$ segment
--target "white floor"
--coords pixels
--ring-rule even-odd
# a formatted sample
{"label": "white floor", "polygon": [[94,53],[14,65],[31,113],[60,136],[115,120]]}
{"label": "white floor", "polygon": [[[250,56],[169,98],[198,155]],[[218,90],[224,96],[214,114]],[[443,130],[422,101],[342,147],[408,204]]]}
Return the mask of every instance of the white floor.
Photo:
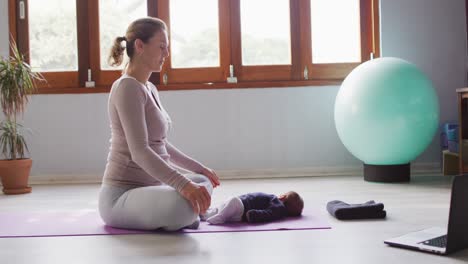
{"label": "white floor", "polygon": [[[348,263],[371,264],[422,263],[427,264],[468,263],[468,250],[464,250],[445,257],[390,247],[383,243],[384,239],[431,226],[446,226],[449,206],[451,177],[421,176],[413,177],[410,184],[385,184],[364,182],[361,177],[329,177],[255,180],[224,180],[213,196],[213,202],[218,203],[229,196],[254,191],[260,191],[280,194],[285,191],[295,190],[302,194],[307,207],[314,207],[333,227],[329,230],[223,233],[213,233],[174,235],[151,234],[141,235],[29,238],[14,238],[0,239],[0,263],[10,264],[31,263],[97,263],[101,264],[132,263],[272,263]],[[2,212],[12,211],[58,209],[60,210],[96,208],[99,185],[33,185],[33,192],[27,195],[11,196],[0,195],[0,207]],[[329,215],[325,208],[327,202],[336,199],[351,203],[360,203],[370,200],[384,203],[389,217],[384,220],[339,221]]]}

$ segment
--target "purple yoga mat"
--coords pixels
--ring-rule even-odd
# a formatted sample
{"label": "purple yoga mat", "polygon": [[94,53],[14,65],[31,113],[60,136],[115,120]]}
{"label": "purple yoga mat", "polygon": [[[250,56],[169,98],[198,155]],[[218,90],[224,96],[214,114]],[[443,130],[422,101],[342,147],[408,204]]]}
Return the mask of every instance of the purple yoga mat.
{"label": "purple yoga mat", "polygon": [[[0,213],[0,238],[19,237],[38,237],[61,236],[78,236],[101,235],[139,234],[161,233],[165,231],[147,231],[120,229],[105,226],[96,210],[78,210],[76,211],[29,212],[16,212]],[[194,230],[190,229],[184,229],[179,232],[186,233],[234,232],[261,231],[287,230],[324,229],[330,229],[330,226],[316,214],[310,212],[304,212],[303,217],[295,218],[289,218],[275,222],[262,224],[233,223],[222,225],[211,225],[205,222],[201,222],[199,229]]]}

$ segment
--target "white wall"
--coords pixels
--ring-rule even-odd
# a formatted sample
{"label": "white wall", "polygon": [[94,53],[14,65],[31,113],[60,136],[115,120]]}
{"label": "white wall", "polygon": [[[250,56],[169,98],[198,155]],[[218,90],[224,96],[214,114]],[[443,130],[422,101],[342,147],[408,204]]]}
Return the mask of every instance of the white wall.
{"label": "white wall", "polygon": [[[184,91],[162,92],[161,97],[174,122],[173,132],[169,138],[179,147],[203,162],[219,170],[238,170],[280,168],[300,168],[318,166],[339,166],[359,163],[343,147],[338,140],[333,121],[333,104],[337,91],[337,87],[302,87],[286,89],[259,89],[200,91]],[[31,141],[32,154],[34,161],[34,174],[84,174],[101,173],[104,167],[108,148],[109,132],[106,111],[107,94],[86,94],[84,95],[38,95],[33,97],[25,117],[25,123],[34,130]]]}
{"label": "white wall", "polygon": [[437,90],[441,107],[441,120],[452,120],[457,118],[457,109],[455,88],[464,88],[466,72],[465,64],[467,60],[465,0],[381,0],[381,33],[382,39],[381,43],[383,56],[394,56],[403,58],[416,64],[430,76]]}
{"label": "white wall", "polygon": [[[465,5],[465,0],[381,0],[381,38],[382,56],[393,56],[402,58],[412,62],[421,68],[432,80],[439,97],[441,122],[458,122],[457,96],[455,89],[466,86],[467,39]],[[435,137],[433,143],[417,160],[432,161],[439,161],[439,138]]]}
{"label": "white wall", "polygon": [[[334,100],[339,87],[306,87],[290,88],[172,91],[161,92],[161,97],[175,124],[170,138],[177,146],[206,164],[220,171],[231,170],[274,169],[283,170],[303,168],[360,166],[360,162],[351,155],[342,145],[335,130],[333,118]],[[434,82],[441,103],[441,121],[457,120],[455,89],[465,86],[466,28],[464,0],[381,0],[381,13],[382,55],[399,57],[413,62],[429,75]],[[82,95],[37,95],[33,97],[25,116],[25,125],[35,130],[30,139],[30,146],[34,162],[32,176],[38,178],[42,175],[62,175],[55,178],[90,175],[101,175],[105,167],[109,136],[106,108],[107,94],[86,94]],[[438,136],[434,142],[414,163],[439,163]],[[6,16],[0,16],[0,50],[5,54],[7,50]],[[0,0],[0,10],[6,10],[6,0]]]}

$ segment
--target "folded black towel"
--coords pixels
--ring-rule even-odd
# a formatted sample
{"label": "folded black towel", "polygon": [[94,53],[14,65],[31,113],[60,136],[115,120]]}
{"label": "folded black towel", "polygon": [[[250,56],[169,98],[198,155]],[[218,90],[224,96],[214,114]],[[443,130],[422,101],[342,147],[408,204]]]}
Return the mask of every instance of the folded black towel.
{"label": "folded black towel", "polygon": [[335,200],[327,203],[327,209],[329,213],[338,219],[342,220],[357,219],[367,219],[386,218],[386,213],[383,203],[376,203],[372,200],[362,204],[349,204],[339,200]]}

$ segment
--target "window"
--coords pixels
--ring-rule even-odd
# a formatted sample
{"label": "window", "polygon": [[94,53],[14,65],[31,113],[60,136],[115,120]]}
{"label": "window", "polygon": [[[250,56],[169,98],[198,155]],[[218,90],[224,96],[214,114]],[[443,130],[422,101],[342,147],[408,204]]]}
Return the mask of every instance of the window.
{"label": "window", "polygon": [[[311,31],[312,35],[311,39],[312,43],[312,63],[330,63],[357,62],[361,62],[360,40],[359,1],[329,0],[325,1],[321,0],[311,0]],[[340,8],[335,7],[340,6]]]}
{"label": "window", "polygon": [[[154,16],[163,19],[169,27],[170,56],[160,73],[154,73],[150,80],[158,84],[159,89],[209,89],[239,87],[278,87],[332,83],[339,83],[353,68],[374,56],[379,57],[378,0],[155,0],[9,0],[9,14],[10,32],[32,67],[43,73],[49,84],[41,84],[39,93],[69,93],[107,92],[112,82],[120,76],[122,68],[112,68],[107,65],[108,52],[115,37],[124,35],[128,24],[139,16]],[[97,87],[91,89],[84,88],[90,74]],[[226,82],[232,73],[238,83]]]}
{"label": "window", "polygon": [[[289,0],[279,0],[275,1],[265,0],[240,0],[241,8],[240,12],[241,30],[242,65],[291,65],[291,49],[290,26],[290,15]],[[263,10],[261,9],[268,5],[268,12],[259,13],[258,10]]]}
{"label": "window", "polygon": [[[115,37],[122,36],[130,23],[136,19],[147,15],[147,5],[146,0],[128,0],[124,1],[106,0],[99,0],[99,29],[100,57],[100,68],[103,70],[115,70],[115,68],[110,66],[107,62],[109,51],[111,48]],[[123,64],[118,68],[122,70],[129,57],[126,57]]]}
{"label": "window", "polygon": [[[75,1],[45,0],[41,1],[37,0],[30,0],[29,24],[30,60],[31,67],[41,72],[74,71],[78,70],[76,19],[76,6]],[[51,21],[54,21],[53,28],[51,29]],[[69,2],[72,2],[71,6]]]}
{"label": "window", "polygon": [[[24,1],[15,1],[9,0],[9,9],[10,34],[15,38],[19,48],[34,69],[43,73],[44,77],[48,80],[51,86],[64,87],[78,87],[78,51],[76,6],[74,1],[63,2],[58,0],[48,0],[42,1],[36,0],[32,0],[28,3],[30,7],[28,12],[28,7]],[[25,7],[20,15],[18,6]]]}
{"label": "window", "polygon": [[[218,0],[172,0],[170,3],[170,17],[171,25],[170,44],[172,57],[170,65],[174,68],[191,68],[216,67],[220,66],[219,46]],[[198,13],[192,12],[198,8],[204,11],[202,16]]]}

